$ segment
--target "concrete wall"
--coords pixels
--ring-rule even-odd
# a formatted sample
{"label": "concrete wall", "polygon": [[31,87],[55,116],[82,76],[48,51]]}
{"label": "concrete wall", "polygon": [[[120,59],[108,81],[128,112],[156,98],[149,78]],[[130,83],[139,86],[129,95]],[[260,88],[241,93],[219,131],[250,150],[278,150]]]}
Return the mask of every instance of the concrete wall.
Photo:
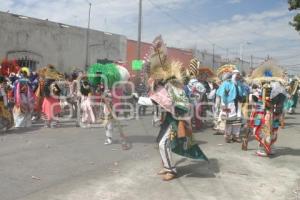
{"label": "concrete wall", "polygon": [[[24,17],[7,13],[0,12],[0,59],[5,57],[12,58],[26,56],[39,62],[38,66],[44,66],[48,64],[52,64],[61,70],[68,71],[73,68],[84,68],[86,60],[86,45],[87,31],[86,29],[72,26],[66,26],[53,22]],[[98,59],[119,60],[125,60],[126,56],[127,40],[125,36],[114,34],[109,34],[94,30],[90,30],[89,54],[88,63],[90,64],[95,63]]]}

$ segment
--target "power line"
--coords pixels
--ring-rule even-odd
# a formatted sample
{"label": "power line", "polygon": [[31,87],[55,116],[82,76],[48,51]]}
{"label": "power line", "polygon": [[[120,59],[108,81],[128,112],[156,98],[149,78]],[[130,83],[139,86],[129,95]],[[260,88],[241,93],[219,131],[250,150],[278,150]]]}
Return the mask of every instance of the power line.
{"label": "power line", "polygon": [[[191,32],[200,32],[197,30],[195,30],[185,24],[181,22],[176,18],[171,15],[167,12],[160,6],[155,3],[151,0],[149,0],[147,1],[151,4],[156,8],[175,22],[185,28]],[[218,45],[211,41],[207,39],[199,38],[203,41],[207,42],[211,45],[215,45],[216,47],[220,47],[219,48],[224,50],[225,52],[227,49],[219,45]]]}
{"label": "power line", "polygon": [[277,57],[275,58],[282,60],[287,60],[291,59],[296,58],[298,57],[299,59],[300,55],[298,52],[298,54],[286,57],[281,57],[283,58]]}
{"label": "power line", "polygon": [[[165,15],[175,22],[189,31],[193,33],[198,32],[199,32],[199,30],[191,28],[191,27],[182,22],[168,12],[164,9],[170,10],[169,8],[165,8],[165,9],[161,6],[155,3],[151,0],[147,0],[151,5],[159,10]],[[216,43],[211,41],[207,39],[201,38],[199,38],[199,39],[212,45],[215,47],[217,47],[225,52],[226,52],[226,56],[228,53],[235,55],[238,55],[238,53],[234,51],[229,50],[229,49],[217,44]],[[253,56],[254,59],[263,60],[267,59],[262,57]],[[297,56],[291,56],[291,57],[280,59],[280,60],[293,58]],[[269,50],[261,50],[262,53]],[[260,52],[260,51],[254,51],[256,52]],[[289,46],[285,46],[283,47],[287,47]],[[280,49],[279,47],[276,48]],[[250,55],[245,55],[248,56]],[[273,49],[272,51],[274,51]],[[295,46],[296,48],[296,45]]]}
{"label": "power line", "polygon": [[282,65],[285,67],[295,67],[300,66],[300,62],[299,64],[294,64],[286,65]]}

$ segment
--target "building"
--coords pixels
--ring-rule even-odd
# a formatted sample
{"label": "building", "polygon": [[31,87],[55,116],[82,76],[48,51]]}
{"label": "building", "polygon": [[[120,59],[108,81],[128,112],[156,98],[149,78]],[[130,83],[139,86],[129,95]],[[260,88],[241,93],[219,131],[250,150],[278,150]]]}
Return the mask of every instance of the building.
{"label": "building", "polygon": [[227,62],[228,63],[236,65],[239,71],[246,74],[252,73],[250,72],[254,70],[253,69],[251,66],[251,63],[247,61],[243,60],[242,60],[239,58],[234,58],[236,59],[232,59]]}
{"label": "building", "polygon": [[221,55],[215,54],[210,53],[205,50],[201,51],[196,49],[197,50],[193,50],[193,53],[195,57],[196,58],[200,61],[202,66],[212,67],[213,69],[217,69],[222,63],[222,59]]}
{"label": "building", "polygon": [[[0,60],[6,57],[9,59],[16,59],[20,63],[34,69],[51,63],[59,69],[66,72],[73,68],[79,68],[84,69],[87,61],[87,65],[98,62],[104,62],[120,60],[125,60],[126,56],[127,40],[125,36],[116,34],[107,33],[95,30],[89,30],[89,35],[87,29],[53,22],[47,20],[43,20],[2,12],[0,12]],[[89,40],[88,45],[87,44],[87,40]]]}

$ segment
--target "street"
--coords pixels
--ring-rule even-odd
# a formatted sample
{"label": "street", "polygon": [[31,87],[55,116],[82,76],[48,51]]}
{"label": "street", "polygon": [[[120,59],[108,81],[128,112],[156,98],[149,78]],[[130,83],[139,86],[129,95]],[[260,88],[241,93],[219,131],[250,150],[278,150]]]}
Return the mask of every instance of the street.
{"label": "street", "polygon": [[287,127],[281,131],[277,145],[277,154],[270,158],[256,157],[255,152],[257,145],[256,141],[249,142],[249,151],[241,151],[241,144],[225,144],[223,136],[213,134],[213,131],[209,129],[195,134],[197,140],[209,159],[209,163],[204,161],[195,161],[175,156],[173,160],[177,163],[179,178],[169,182],[163,182],[156,173],[160,170],[160,158],[154,142],[159,128],[152,127],[150,115],[139,120],[122,121],[125,131],[132,146],[130,150],[124,151],[118,141],[118,135],[115,130],[115,144],[107,146],[103,144],[105,137],[103,128],[90,128],[84,129],[74,127],[74,122],[64,122],[61,128],[53,129],[45,129],[38,124],[28,130],[14,130],[0,136],[0,200],[39,200],[44,199],[55,200],[138,199],[193,199],[200,199],[211,200],[215,199],[230,200],[236,199],[259,200],[266,199],[279,200],[300,198],[300,173],[299,169],[300,159],[300,151],[299,147],[300,135],[299,114],[287,116]]}

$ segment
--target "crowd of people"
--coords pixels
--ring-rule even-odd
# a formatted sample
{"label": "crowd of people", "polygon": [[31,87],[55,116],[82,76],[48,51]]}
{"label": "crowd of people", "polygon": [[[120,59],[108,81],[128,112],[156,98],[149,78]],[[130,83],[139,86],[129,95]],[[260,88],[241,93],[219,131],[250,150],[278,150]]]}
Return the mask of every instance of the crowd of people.
{"label": "crowd of people", "polygon": [[[208,67],[203,67],[197,59],[191,59],[189,66],[184,66],[179,62],[169,58],[161,36],[154,40],[149,59],[144,66],[148,79],[146,86],[142,81],[136,89],[137,94],[124,82],[129,80],[128,72],[123,67],[114,64],[106,65],[96,64],[90,67],[88,71],[74,71],[69,74],[61,74],[52,64],[33,72],[25,66],[20,66],[14,61],[4,60],[1,65],[0,88],[0,120],[2,129],[21,128],[30,127],[34,121],[43,120],[45,128],[54,128],[60,126],[59,119],[65,114],[76,120],[76,125],[83,127],[89,127],[94,124],[103,123],[105,128],[106,137],[105,144],[112,144],[113,130],[114,126],[118,127],[124,148],[127,148],[126,140],[119,122],[118,117],[122,112],[125,116],[132,111],[138,110],[137,114],[145,114],[146,106],[150,105],[154,107],[153,113],[160,126],[157,141],[163,165],[163,169],[159,173],[167,181],[176,178],[177,172],[171,157],[171,152],[194,159],[208,159],[193,139],[193,130],[201,130],[211,121],[217,134],[222,134],[226,143],[242,143],[242,149],[246,151],[249,137],[254,137],[258,142],[257,156],[269,156],[275,153],[274,144],[278,137],[278,130],[285,127],[284,119],[286,113],[294,114],[298,99],[299,81],[297,77],[288,79],[282,69],[271,62],[266,62],[249,74],[241,73],[235,65],[227,64],[221,67],[215,72]],[[149,100],[147,105],[140,105],[140,109],[135,109],[139,97],[144,101]],[[126,107],[122,103],[124,95],[126,100]],[[127,108],[131,103],[134,109]],[[123,84],[116,84],[122,80]]]}
{"label": "crowd of people", "polygon": [[67,118],[76,121],[76,125],[85,128],[97,123],[106,123],[107,133],[107,139],[105,143],[110,145],[111,141],[111,129],[109,113],[112,112],[107,110],[114,108],[113,113],[117,116],[121,110],[121,98],[123,95],[123,90],[132,93],[125,85],[114,87],[113,91],[109,91],[105,86],[101,78],[93,82],[88,77],[87,72],[74,70],[71,74],[64,74],[58,71],[53,65],[49,65],[36,71],[32,71],[26,67],[20,67],[16,61],[12,60],[4,60],[1,64],[0,89],[1,96],[0,103],[0,122],[2,131],[14,128],[19,129],[28,128],[32,126],[32,122],[37,122],[44,121],[44,128],[55,128],[61,126],[60,121]]}
{"label": "crowd of people", "polygon": [[[201,67],[201,63],[196,59],[192,59],[189,66],[183,66],[177,62],[169,58],[163,41],[161,37],[157,37],[153,43],[152,51],[149,61],[148,68],[150,80],[149,84],[152,88],[150,96],[153,102],[163,108],[162,122],[157,141],[159,144],[160,153],[163,164],[163,168],[159,173],[167,181],[176,178],[177,173],[176,168],[171,158],[171,152],[194,159],[202,159],[207,160],[207,158],[198,146],[193,141],[192,133],[194,129],[201,129],[208,121],[213,119],[214,125],[213,129],[219,134],[224,135],[224,139],[226,143],[241,143],[242,150],[247,150],[248,141],[251,136],[258,141],[258,148],[256,152],[257,156],[267,157],[275,154],[275,149],[274,145],[278,137],[278,131],[280,127],[284,129],[285,123],[284,124],[285,113],[294,113],[298,100],[299,81],[297,76],[289,78],[285,72],[277,65],[272,61],[267,61],[248,74],[239,71],[237,66],[229,64],[220,67],[215,73],[210,69],[206,67]],[[212,118],[207,113],[213,113]]]}

